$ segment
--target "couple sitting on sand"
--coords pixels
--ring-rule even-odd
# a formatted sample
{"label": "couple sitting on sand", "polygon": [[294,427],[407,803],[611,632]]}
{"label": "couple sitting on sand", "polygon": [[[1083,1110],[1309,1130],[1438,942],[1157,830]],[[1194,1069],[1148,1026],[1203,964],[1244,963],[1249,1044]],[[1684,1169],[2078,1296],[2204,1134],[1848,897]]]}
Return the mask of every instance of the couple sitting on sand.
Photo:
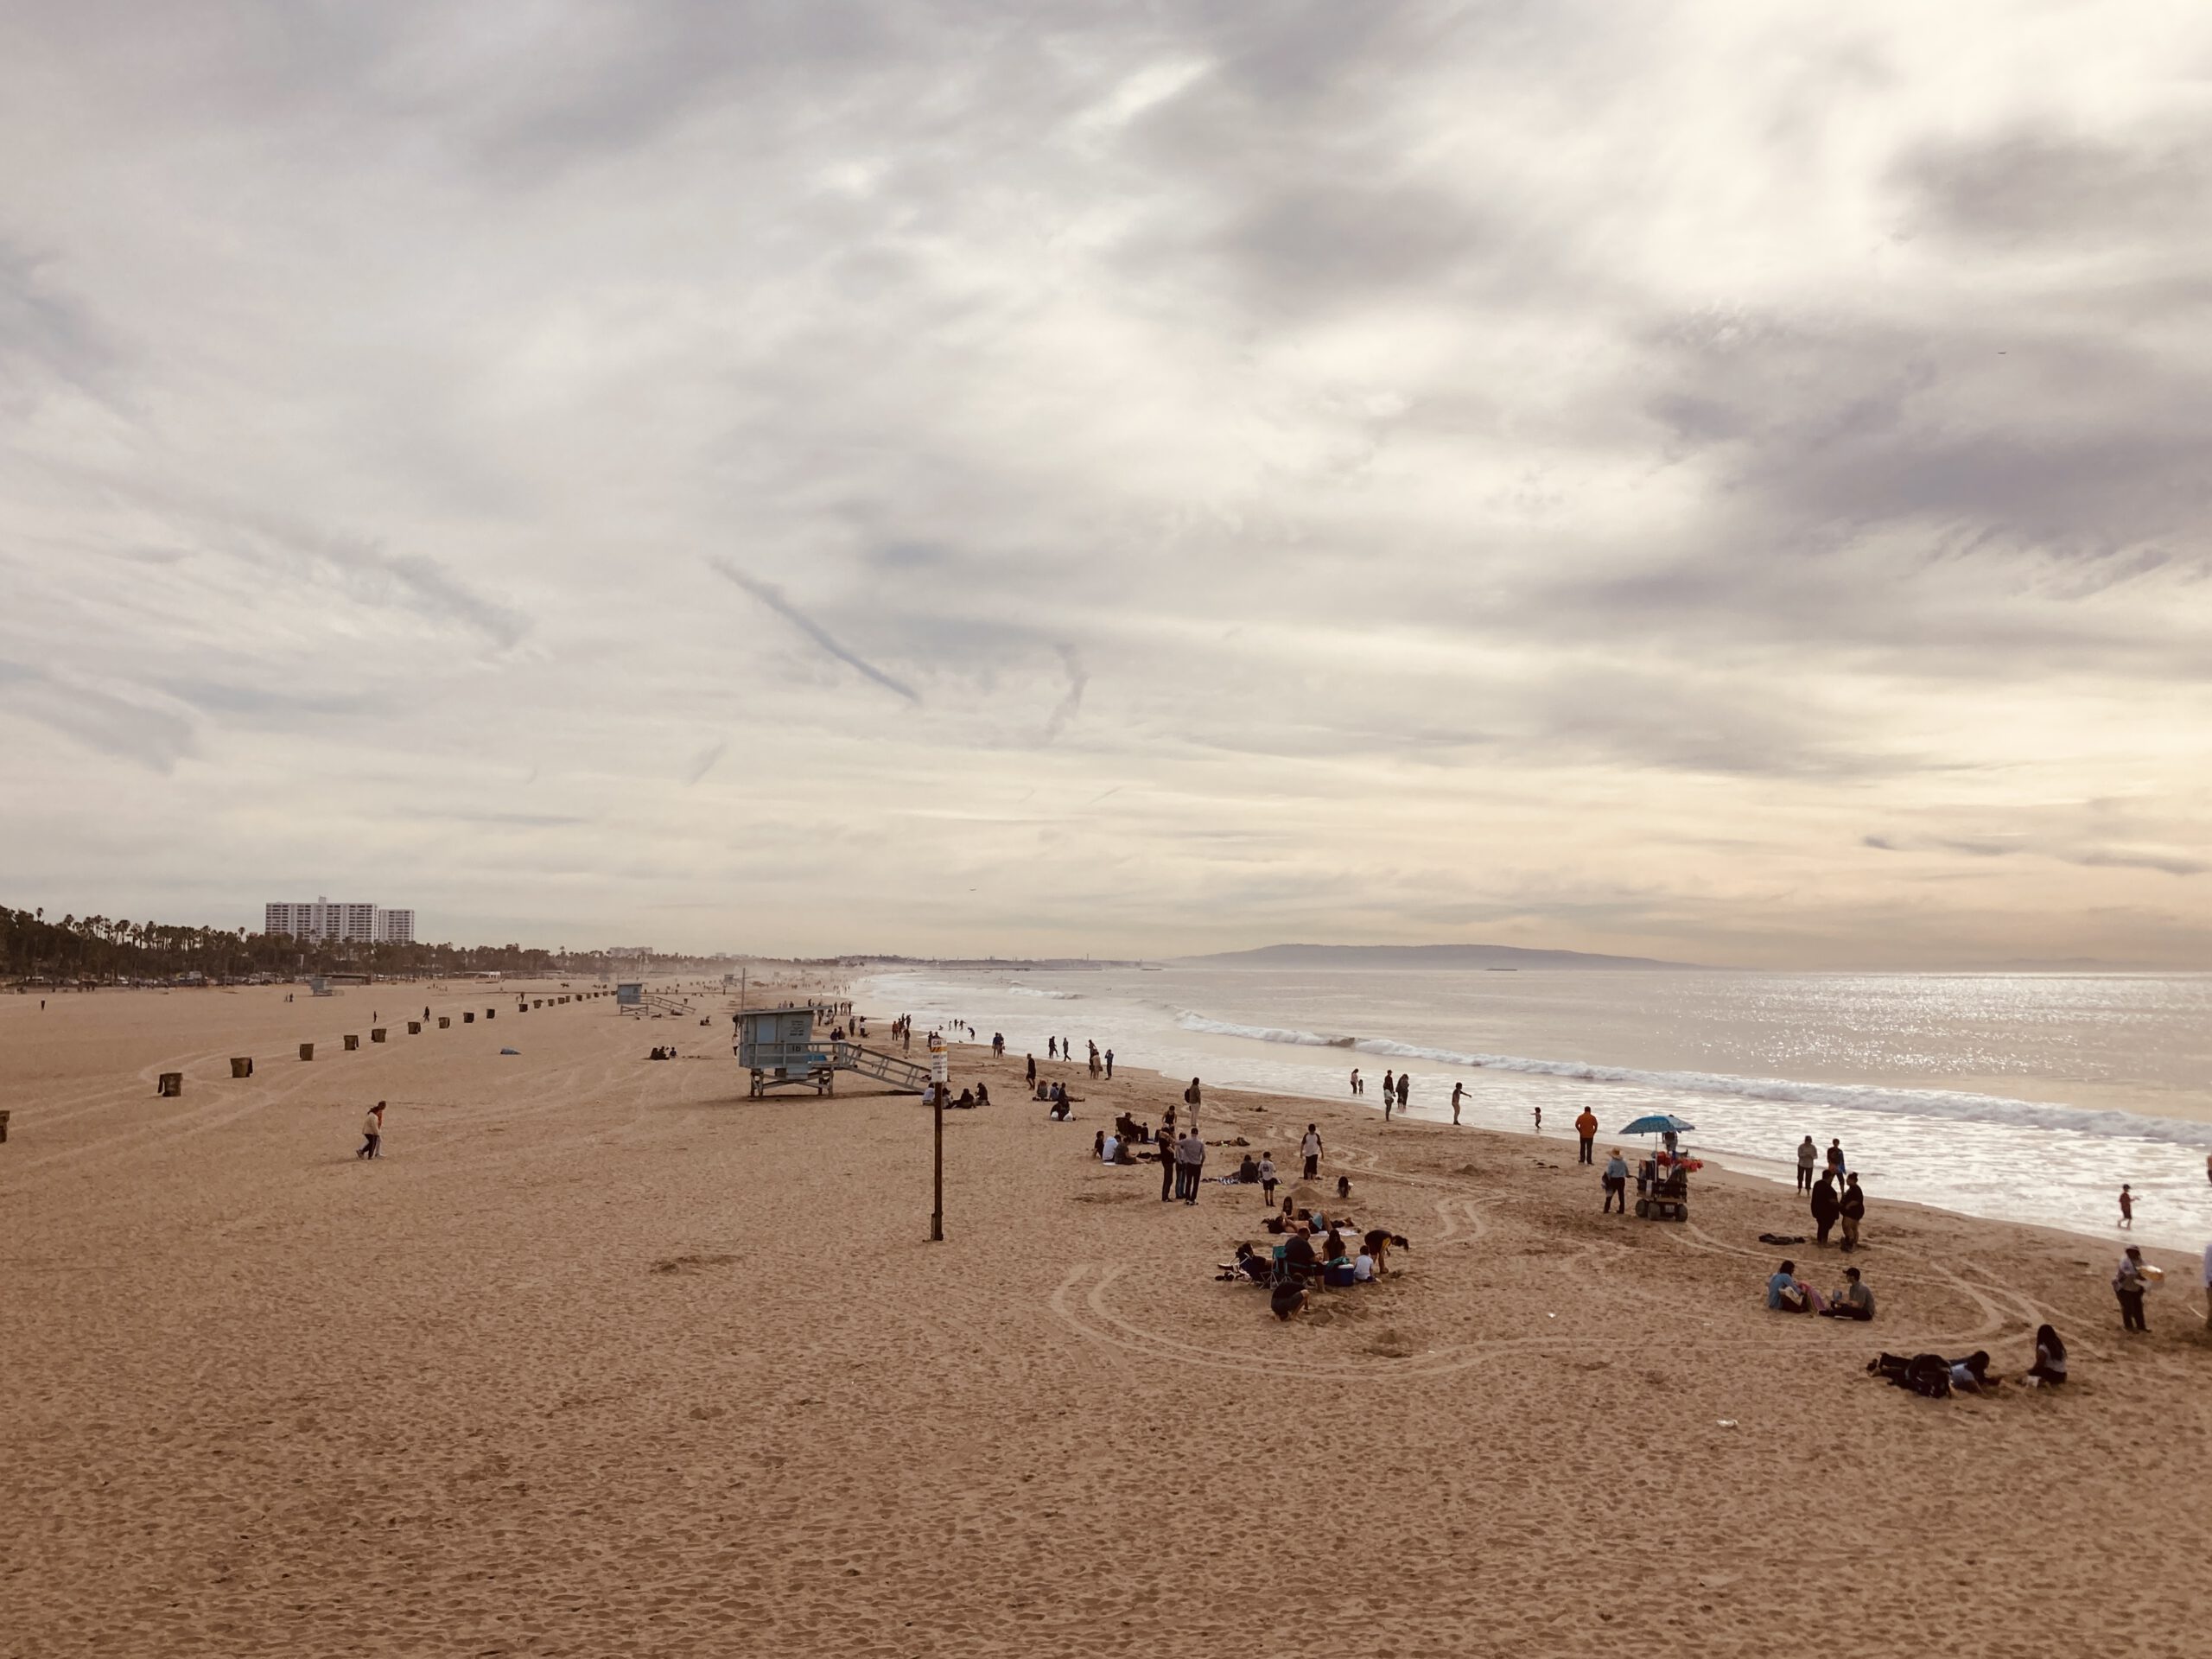
{"label": "couple sitting on sand", "polygon": [[1767,1282],[1766,1306],[1770,1310],[1792,1313],[1813,1313],[1826,1317],[1870,1322],[1874,1317],[1875,1301],[1872,1289],[1863,1283],[1859,1270],[1853,1267],[1846,1270],[1847,1285],[1828,1297],[1796,1278],[1794,1261],[1783,1260]]}

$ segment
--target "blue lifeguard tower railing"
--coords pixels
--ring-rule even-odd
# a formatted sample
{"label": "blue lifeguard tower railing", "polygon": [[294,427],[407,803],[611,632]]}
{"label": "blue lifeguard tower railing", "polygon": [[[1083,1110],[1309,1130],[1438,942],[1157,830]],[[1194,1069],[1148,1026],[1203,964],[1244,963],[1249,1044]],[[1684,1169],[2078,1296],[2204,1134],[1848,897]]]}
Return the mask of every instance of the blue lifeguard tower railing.
{"label": "blue lifeguard tower railing", "polygon": [[909,1092],[921,1093],[930,1083],[929,1068],[831,1037],[823,1028],[835,1023],[838,1011],[826,1005],[803,1004],[771,1008],[743,1008],[732,1014],[738,1033],[736,1056],[750,1074],[749,1097],[759,1098],[772,1088],[811,1086],[821,1095],[833,1095],[836,1071],[849,1070]]}

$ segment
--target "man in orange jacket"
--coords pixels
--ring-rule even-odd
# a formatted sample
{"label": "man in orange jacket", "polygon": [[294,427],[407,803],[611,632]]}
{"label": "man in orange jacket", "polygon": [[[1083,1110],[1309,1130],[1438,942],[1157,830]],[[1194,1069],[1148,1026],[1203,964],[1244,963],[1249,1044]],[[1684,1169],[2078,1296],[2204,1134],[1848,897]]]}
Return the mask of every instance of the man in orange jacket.
{"label": "man in orange jacket", "polygon": [[1593,1163],[1592,1152],[1593,1141],[1599,1128],[1599,1121],[1586,1105],[1573,1122],[1580,1138],[1579,1162],[1586,1165]]}

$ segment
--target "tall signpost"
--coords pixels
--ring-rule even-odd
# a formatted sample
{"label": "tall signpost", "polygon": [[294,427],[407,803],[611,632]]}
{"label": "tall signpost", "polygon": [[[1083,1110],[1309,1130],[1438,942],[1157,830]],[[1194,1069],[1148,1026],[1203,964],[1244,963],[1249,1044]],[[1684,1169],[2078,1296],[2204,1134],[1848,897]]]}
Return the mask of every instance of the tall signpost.
{"label": "tall signpost", "polygon": [[930,1040],[931,1090],[933,1114],[933,1207],[930,1236],[931,1242],[943,1242],[943,1116],[949,1077],[949,1058],[942,1038],[933,1033]]}

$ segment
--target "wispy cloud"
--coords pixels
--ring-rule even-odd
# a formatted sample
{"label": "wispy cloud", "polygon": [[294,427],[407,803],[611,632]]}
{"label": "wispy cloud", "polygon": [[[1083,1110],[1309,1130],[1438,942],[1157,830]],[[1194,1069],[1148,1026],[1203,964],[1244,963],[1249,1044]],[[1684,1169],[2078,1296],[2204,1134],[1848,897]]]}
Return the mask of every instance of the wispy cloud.
{"label": "wispy cloud", "polygon": [[838,641],[827,630],[788,600],[778,586],[742,571],[725,560],[711,557],[707,562],[712,569],[794,626],[824,653],[854,669],[869,681],[918,706],[923,699],[911,687],[872,664]]}

